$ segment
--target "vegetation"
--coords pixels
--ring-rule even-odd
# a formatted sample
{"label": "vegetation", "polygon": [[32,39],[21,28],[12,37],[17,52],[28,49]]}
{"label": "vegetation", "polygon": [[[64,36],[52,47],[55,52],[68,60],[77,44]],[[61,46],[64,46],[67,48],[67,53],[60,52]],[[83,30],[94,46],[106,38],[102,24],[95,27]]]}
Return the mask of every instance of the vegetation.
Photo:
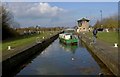
{"label": "vegetation", "polygon": [[1,22],[2,20],[2,24],[0,26],[2,26],[2,40],[13,37],[15,37],[19,35],[14,29],[9,26],[12,25],[13,22],[15,22],[13,18],[13,15],[9,12],[11,11],[8,11],[6,7],[2,5],[0,7],[0,16],[1,14],[0,19],[2,19]]}
{"label": "vegetation", "polygon": [[[13,48],[18,48],[26,46],[36,42],[36,37],[40,37],[39,38],[41,41],[43,36],[44,37],[46,38],[52,36],[50,35],[57,33],[54,31],[59,31],[63,29],[64,28],[58,27],[51,27],[49,28],[36,26],[34,27],[20,28],[20,24],[14,21],[14,16],[12,14],[5,6],[1,5],[0,6],[0,18],[1,22],[0,27],[2,27],[2,39],[3,41],[2,46],[2,50],[5,51],[6,51],[8,46],[11,46]],[[39,30],[39,34],[38,32]]]}
{"label": "vegetation", "polygon": [[118,33],[116,32],[99,32],[98,35],[98,39],[102,40],[103,41],[111,44],[118,43]]}
{"label": "vegetation", "polygon": [[[101,40],[110,44],[117,43],[118,43],[118,34],[117,30],[119,29],[118,22],[118,16],[116,15],[112,16],[111,16],[107,18],[105,18],[101,21],[97,21],[95,25],[93,26],[96,28],[108,28],[110,32],[98,32],[97,36],[99,37],[97,39]],[[92,33],[88,33],[89,36],[92,37]]]}
{"label": "vegetation", "polygon": [[[43,31],[60,31],[64,29],[61,27],[51,27],[47,28],[49,27],[45,27],[35,26],[37,27],[33,27],[23,28],[17,28],[16,30],[19,34],[23,35],[24,34],[33,34]],[[27,33],[24,33],[25,32]]]}
{"label": "vegetation", "polygon": [[42,32],[41,34],[38,34],[30,36],[25,36],[20,38],[14,39],[13,39],[9,40],[11,39],[3,41],[2,47],[2,51],[6,51],[8,46],[10,46],[15,49],[15,48],[19,48],[27,46],[33,43],[36,43],[36,38],[39,37],[39,40],[42,40],[44,36],[45,39],[57,33],[58,32],[53,31],[53,32],[44,31],[46,32]]}
{"label": "vegetation", "polygon": [[115,28],[118,28],[118,17],[119,16],[115,15],[107,18],[105,18],[101,21],[97,21],[95,25],[94,26],[94,27],[99,28],[109,28],[111,30]]}
{"label": "vegetation", "polygon": [[[98,32],[97,37],[99,38],[96,38],[110,44],[118,43],[118,32]],[[92,32],[90,32],[86,34],[90,37],[93,37]]]}
{"label": "vegetation", "polygon": [[36,26],[34,27],[20,28],[20,24],[14,21],[14,17],[10,11],[8,10],[7,9],[5,6],[1,5],[0,8],[0,16],[1,14],[0,19],[3,19],[1,21],[1,25],[0,26],[2,26],[2,40],[12,39],[10,38],[14,39],[12,38],[18,38],[22,36],[20,35],[29,35],[38,33],[39,30],[39,32],[42,31],[59,31],[63,29],[64,28],[58,27],[51,27],[49,28]]}

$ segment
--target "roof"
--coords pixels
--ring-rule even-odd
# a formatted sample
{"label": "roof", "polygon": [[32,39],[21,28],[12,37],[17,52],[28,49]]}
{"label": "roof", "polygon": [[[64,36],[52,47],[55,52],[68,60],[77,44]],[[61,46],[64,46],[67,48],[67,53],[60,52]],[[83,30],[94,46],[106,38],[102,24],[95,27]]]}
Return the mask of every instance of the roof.
{"label": "roof", "polygon": [[83,19],[80,19],[76,22],[86,21],[88,22],[91,21],[85,18],[81,18]]}
{"label": "roof", "polygon": [[68,28],[69,29],[64,29],[68,31],[69,30],[74,30],[76,29]]}

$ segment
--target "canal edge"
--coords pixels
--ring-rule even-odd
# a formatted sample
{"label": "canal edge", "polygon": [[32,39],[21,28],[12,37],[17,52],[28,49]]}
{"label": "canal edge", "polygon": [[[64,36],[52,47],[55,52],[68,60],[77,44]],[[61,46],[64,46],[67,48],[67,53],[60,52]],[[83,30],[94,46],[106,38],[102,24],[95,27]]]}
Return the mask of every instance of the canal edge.
{"label": "canal edge", "polygon": [[23,51],[17,54],[12,56],[12,57],[5,59],[7,60],[2,61],[2,77],[6,76],[10,76],[11,74],[10,73],[12,70],[12,68],[16,68],[17,67],[22,63],[26,61],[32,56],[39,52],[41,52],[47,47],[55,40],[57,39],[60,33],[63,33],[61,32],[58,33],[44,40],[40,43],[38,43],[33,46],[29,48],[24,49],[26,50],[23,49]]}
{"label": "canal edge", "polygon": [[102,51],[99,47],[95,46],[93,45],[95,44],[91,44],[91,40],[87,37],[81,34],[80,35],[80,39],[85,45],[88,49],[90,49],[93,54],[97,56],[97,58],[101,60],[106,66],[115,76],[119,77],[119,66],[120,64],[113,59],[108,58],[111,56],[108,57],[108,54],[105,54],[103,49]]}

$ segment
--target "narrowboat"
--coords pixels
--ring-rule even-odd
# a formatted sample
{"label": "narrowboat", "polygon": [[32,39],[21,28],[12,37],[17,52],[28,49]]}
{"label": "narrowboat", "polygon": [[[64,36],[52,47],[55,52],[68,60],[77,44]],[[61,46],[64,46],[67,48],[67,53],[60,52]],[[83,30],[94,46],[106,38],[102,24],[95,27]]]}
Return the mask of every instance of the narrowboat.
{"label": "narrowboat", "polygon": [[78,43],[78,39],[76,35],[74,33],[75,30],[73,29],[66,29],[64,33],[60,34],[59,33],[59,38],[60,42],[62,42],[66,44],[77,44]]}

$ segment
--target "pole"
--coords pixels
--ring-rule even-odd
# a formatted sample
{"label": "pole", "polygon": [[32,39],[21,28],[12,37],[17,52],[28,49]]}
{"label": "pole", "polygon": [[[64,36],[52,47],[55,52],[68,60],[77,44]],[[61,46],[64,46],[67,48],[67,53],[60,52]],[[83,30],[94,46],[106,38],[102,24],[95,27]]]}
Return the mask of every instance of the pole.
{"label": "pole", "polygon": [[102,10],[100,10],[101,16],[101,22],[102,20]]}
{"label": "pole", "polygon": [[102,27],[102,10],[100,10],[101,16],[101,29]]}

